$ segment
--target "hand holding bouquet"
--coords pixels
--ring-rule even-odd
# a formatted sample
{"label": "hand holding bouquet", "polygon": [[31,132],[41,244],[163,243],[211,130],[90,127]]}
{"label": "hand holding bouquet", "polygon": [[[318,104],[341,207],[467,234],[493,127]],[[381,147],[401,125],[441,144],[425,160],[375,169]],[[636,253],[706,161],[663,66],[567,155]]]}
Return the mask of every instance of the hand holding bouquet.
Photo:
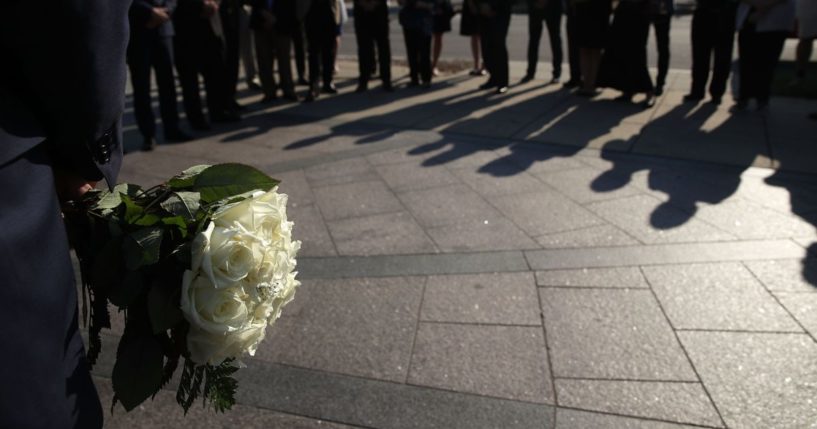
{"label": "hand holding bouquet", "polygon": [[176,399],[186,412],[198,396],[219,411],[230,409],[238,383],[231,376],[238,368],[236,360],[245,354],[254,355],[269,326],[279,317],[282,307],[290,301],[299,283],[295,278],[296,255],[301,243],[292,239],[292,225],[286,214],[287,195],[277,193],[277,181],[253,168],[237,164],[192,167],[162,185],[146,190],[130,184],[119,185],[112,191],[91,191],[65,215],[82,271],[84,315],[89,331],[88,359],[93,365],[101,349],[100,329],[110,327],[108,301],[125,314],[125,329],[119,344],[112,379],[116,402],[131,410],[169,383],[176,369],[184,361]]}

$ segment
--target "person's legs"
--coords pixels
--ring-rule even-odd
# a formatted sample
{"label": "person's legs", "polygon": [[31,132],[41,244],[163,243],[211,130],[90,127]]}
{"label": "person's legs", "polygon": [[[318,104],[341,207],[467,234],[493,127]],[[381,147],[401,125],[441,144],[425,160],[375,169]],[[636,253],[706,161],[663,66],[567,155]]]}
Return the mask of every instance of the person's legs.
{"label": "person's legs", "polygon": [[796,50],[796,74],[797,78],[801,79],[805,77],[807,68],[812,54],[814,38],[801,38],[798,42]]}
{"label": "person's legs", "polygon": [[431,56],[431,51],[432,37],[421,33],[418,38],[418,46],[419,62],[420,76],[423,84],[430,85],[432,77]]}
{"label": "person's legs", "polygon": [[314,96],[317,95],[320,83],[321,75],[321,54],[322,40],[320,39],[321,33],[311,28],[307,28],[307,41],[308,61],[309,75],[308,79],[310,88],[310,95]]}
{"label": "person's legs", "polygon": [[551,13],[546,18],[546,23],[549,36],[550,44],[552,55],[552,65],[553,69],[552,78],[553,81],[558,81],[561,76],[563,57],[563,53],[561,31],[561,25],[562,17],[561,13]]}
{"label": "person's legs", "polygon": [[358,90],[365,90],[368,86],[372,71],[374,59],[374,41],[372,35],[371,23],[359,17],[355,17],[355,30],[357,42],[358,62],[359,69]]}
{"label": "person's legs", "polygon": [[323,91],[331,93],[335,91],[333,87],[333,81],[335,70],[335,61],[337,49],[340,38],[333,32],[327,31],[322,40],[321,55],[322,79],[323,87]]}
{"label": "person's legs", "polygon": [[177,108],[177,96],[172,67],[173,57],[172,42],[170,37],[160,39],[155,42],[155,48],[152,52],[152,61],[155,72],[159,95],[159,103],[163,126],[166,139],[174,140],[182,137],[179,132],[179,118]]}
{"label": "person's legs", "polygon": [[180,39],[177,34],[174,43],[175,63],[182,91],[184,108],[188,120],[195,129],[204,129],[208,127],[203,113],[195,54],[194,49],[187,39]]}
{"label": "person's legs", "polygon": [[757,69],[757,58],[756,54],[757,44],[755,26],[746,24],[743,29],[739,32],[738,39],[739,65],[739,92],[738,103],[741,107],[745,107],[746,103],[757,95],[755,91],[757,87],[756,83]]}
{"label": "person's legs", "polygon": [[497,27],[496,36],[493,40],[495,52],[497,56],[495,62],[496,68],[498,72],[498,80],[496,81],[498,88],[504,88],[508,86],[509,82],[509,61],[506,41],[510,22],[510,15],[495,18],[498,19],[496,23]]}
{"label": "person's legs", "polygon": [[255,85],[254,80],[257,75],[254,53],[254,48],[253,33],[249,27],[249,12],[243,5],[239,11],[239,41],[241,61],[244,70],[246,83],[250,88]]}
{"label": "person's legs", "polygon": [[377,57],[380,67],[380,77],[386,90],[391,89],[391,55],[388,24],[387,24],[375,35],[377,46]]}
{"label": "person's legs", "polygon": [[299,84],[306,82],[306,57],[304,28],[302,24],[299,22],[293,35],[293,44],[295,56],[295,62]]}
{"label": "person's legs", "polygon": [[443,38],[443,33],[434,33],[433,36],[432,57],[431,64],[432,69],[432,73],[436,75],[437,71],[437,67],[440,55],[441,55]]}
{"label": "person's legs", "polygon": [[419,48],[417,32],[413,30],[404,28],[404,38],[408,58],[410,81],[412,85],[419,85]]}
{"label": "person's legs", "polygon": [[266,29],[260,29],[255,31],[255,40],[256,55],[258,63],[258,74],[264,94],[264,101],[268,101],[276,97],[277,85],[274,75],[274,59],[273,54],[274,50],[271,31]]}
{"label": "person's legs", "polygon": [[758,105],[762,107],[768,104],[770,96],[772,82],[774,77],[774,71],[779,61],[787,35],[785,32],[766,32],[757,34],[758,43],[756,51],[757,59],[757,77],[755,93],[757,98]]}
{"label": "person's legs", "polygon": [[528,30],[529,34],[527,56],[527,71],[524,80],[530,80],[534,78],[538,64],[539,50],[540,41],[543,28],[544,15],[541,9],[531,8],[529,9],[528,24]]}
{"label": "person's legs", "polygon": [[131,82],[133,89],[133,101],[134,113],[139,130],[145,140],[155,138],[155,119],[151,105],[151,45],[149,40],[141,39],[132,40],[128,48],[128,65],[130,69]]}
{"label": "person's legs", "polygon": [[735,24],[735,8],[732,8],[722,13],[713,24],[710,49],[714,51],[714,55],[712,76],[709,91],[714,103],[719,103],[726,91],[726,87],[729,76],[731,72],[733,59]]}
{"label": "person's legs", "polygon": [[576,86],[580,85],[582,81],[581,66],[581,56],[580,49],[576,41],[576,32],[575,17],[572,12],[568,12],[566,20],[566,27],[568,51],[568,58],[570,69],[570,78],[568,82],[568,86]]}
{"label": "person's legs", "polygon": [[707,15],[708,12],[699,10],[694,13],[692,20],[691,34],[692,52],[692,80],[690,92],[686,98],[689,101],[699,100],[703,98],[709,77],[712,52],[715,42],[715,30],[714,26],[718,24]]}
{"label": "person's legs", "polygon": [[228,96],[229,90],[225,70],[226,70],[221,41],[215,38],[204,43],[201,53],[201,71],[204,81],[207,98],[208,113],[211,120],[218,121],[229,121],[239,118],[233,117],[231,104]]}
{"label": "person's legs", "polygon": [[658,70],[655,85],[655,91],[659,96],[662,92],[665,85],[669,67],[670,55],[670,37],[671,15],[661,15],[653,17],[652,22],[655,33],[658,57],[657,65]]}
{"label": "person's legs", "polygon": [[46,144],[41,144],[15,159],[0,166],[0,185],[5,191],[6,206],[0,212],[0,224],[9,226],[0,231],[0,286],[0,300],[4,305],[0,318],[4,330],[0,377],[0,428],[101,428],[103,423],[102,408],[90,375],[77,323],[77,292],[66,233],[55,189],[53,172]]}
{"label": "person's legs", "polygon": [[480,52],[480,35],[476,34],[470,36],[471,48],[472,56],[474,65],[473,70],[476,71],[482,70],[484,68],[480,61],[481,57]]}
{"label": "person's legs", "polygon": [[275,54],[277,63],[280,85],[285,98],[292,100],[297,98],[295,91],[291,65],[291,59],[292,41],[290,35],[279,34],[274,35],[275,47]]}

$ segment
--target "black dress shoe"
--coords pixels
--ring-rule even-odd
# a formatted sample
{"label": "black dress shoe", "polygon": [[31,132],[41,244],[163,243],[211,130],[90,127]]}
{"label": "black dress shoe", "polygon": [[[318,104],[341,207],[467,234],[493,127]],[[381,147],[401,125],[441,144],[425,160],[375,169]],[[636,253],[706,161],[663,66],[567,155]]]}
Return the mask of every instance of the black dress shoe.
{"label": "black dress shoe", "polygon": [[241,116],[237,112],[231,111],[220,112],[211,114],[210,117],[211,121],[221,123],[237,122],[241,120]]}
{"label": "black dress shoe", "polygon": [[211,127],[208,121],[203,118],[199,118],[201,119],[190,120],[190,127],[197,131],[208,131],[212,128]]}
{"label": "black dress shoe", "polygon": [[560,81],[560,76],[556,75],[552,77],[552,78],[549,82],[549,84],[558,84]]}
{"label": "black dress shoe", "polygon": [[324,85],[321,90],[321,92],[331,94],[337,94],[338,92],[337,88],[332,84],[328,84],[330,85]]}
{"label": "black dress shoe", "polygon": [[355,93],[362,93],[367,91],[368,89],[368,85],[366,84],[359,84],[355,90]]}
{"label": "black dress shoe", "polygon": [[273,102],[276,100],[277,100],[277,95],[273,94],[269,94],[264,96],[263,97],[259,102],[263,104],[265,104]]}
{"label": "black dress shoe", "polygon": [[297,84],[299,86],[309,86],[309,83],[305,78],[301,77],[299,79],[298,77]]}
{"label": "black dress shoe", "polygon": [[507,85],[503,85],[496,88],[495,93],[498,94],[504,94],[508,92],[509,88]]}
{"label": "black dress shoe", "polygon": [[715,106],[719,106],[722,102],[722,98],[720,97],[715,97],[713,96],[710,100],[710,102],[709,103]]}
{"label": "black dress shoe", "polygon": [[294,92],[286,92],[283,94],[283,98],[290,101],[295,101],[295,102],[299,101],[299,99],[298,95]]}
{"label": "black dress shoe", "polygon": [[184,142],[189,141],[193,139],[193,137],[177,128],[175,129],[169,129],[164,132],[165,141],[170,142]]}
{"label": "black dress shoe", "polygon": [[683,102],[686,103],[690,103],[694,102],[695,103],[700,102],[703,98],[703,96],[691,93],[686,95],[683,98]]}
{"label": "black dress shoe", "polygon": [[660,96],[664,94],[663,86],[656,86],[654,90],[655,97],[656,96]]}
{"label": "black dress shoe", "polygon": [[391,83],[383,83],[382,88],[385,92],[394,92],[395,89],[394,88]]}
{"label": "black dress shoe", "polygon": [[654,107],[655,103],[655,97],[653,96],[648,96],[645,100],[641,102],[641,106],[646,109]]}
{"label": "black dress shoe", "polygon": [[485,90],[493,88],[497,86],[496,84],[491,81],[488,81],[477,87],[481,90]]}
{"label": "black dress shoe", "polygon": [[246,110],[246,107],[233,100],[230,104],[230,108],[233,110],[239,111],[243,111]]}
{"label": "black dress shoe", "polygon": [[419,80],[412,80],[406,85],[409,87],[418,87],[420,84]]}
{"label": "black dress shoe", "polygon": [[564,83],[563,86],[564,87],[569,89],[581,86],[582,82],[579,80],[575,80],[571,79]]}
{"label": "black dress shoe", "polygon": [[156,146],[156,142],[154,138],[150,137],[145,137],[142,144],[141,149],[143,151],[153,151]]}
{"label": "black dress shoe", "polygon": [[527,75],[526,75],[521,79],[519,83],[522,84],[528,83],[534,79],[534,76],[529,74]]}

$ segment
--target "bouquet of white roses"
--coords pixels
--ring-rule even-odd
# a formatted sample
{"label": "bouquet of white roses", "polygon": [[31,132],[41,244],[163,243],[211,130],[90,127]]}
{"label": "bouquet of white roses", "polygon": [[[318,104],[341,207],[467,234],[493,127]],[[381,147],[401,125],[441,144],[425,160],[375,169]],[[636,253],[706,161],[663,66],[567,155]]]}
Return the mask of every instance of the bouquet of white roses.
{"label": "bouquet of white roses", "polygon": [[80,262],[83,282],[83,316],[88,324],[89,337],[88,358],[93,365],[101,349],[101,328],[110,328],[109,303],[125,313],[125,328],[119,343],[112,378],[114,400],[130,411],[171,381],[173,374],[183,360],[182,372],[177,390],[177,400],[186,412],[198,396],[221,412],[233,406],[237,381],[230,376],[238,369],[237,359],[246,354],[253,355],[265,335],[266,328],[279,317],[282,307],[290,301],[299,282],[295,278],[296,254],[301,244],[291,237],[293,223],[288,221],[286,213],[287,195],[277,193],[278,181],[251,167],[238,164],[192,167],[163,184],[146,190],[131,184],[118,185],[111,191],[91,191],[66,216],[72,242]]}

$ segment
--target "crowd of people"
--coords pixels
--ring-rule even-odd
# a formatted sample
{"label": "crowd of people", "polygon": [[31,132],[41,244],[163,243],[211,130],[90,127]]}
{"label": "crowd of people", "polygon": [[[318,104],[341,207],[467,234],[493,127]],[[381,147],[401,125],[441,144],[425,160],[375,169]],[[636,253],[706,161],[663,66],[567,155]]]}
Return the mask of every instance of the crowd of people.
{"label": "crowd of people", "polygon": [[[173,66],[181,85],[185,114],[193,130],[208,130],[212,122],[239,121],[243,107],[235,101],[241,63],[248,88],[263,92],[263,104],[281,97],[298,102],[297,84],[308,87],[304,101],[313,101],[323,93],[338,93],[333,81],[343,24],[348,18],[345,0],[135,0],[130,12],[131,30],[128,58],[134,94],[134,111],[147,151],[155,146],[155,123],[150,100],[151,69],[155,70],[165,141],[184,141],[192,138],[179,127]],[[528,65],[522,84],[535,78],[543,28],[547,29],[553,62],[551,84],[561,82],[563,57],[562,24],[566,25],[569,78],[563,86],[574,89],[577,96],[595,97],[603,87],[621,91],[620,101],[632,101],[637,94],[643,94],[640,104],[650,108],[665,87],[670,55],[670,27],[675,8],[674,0],[523,0],[527,2],[529,36]],[[817,0],[697,0],[692,22],[692,84],[684,102],[701,102],[708,91],[711,104],[721,104],[732,67],[734,43],[737,38],[739,75],[735,109],[745,109],[753,99],[760,110],[768,105],[773,76],[785,42],[797,26],[801,40],[797,50],[797,77],[803,78],[817,31]],[[473,61],[472,76],[488,75],[480,88],[502,94],[509,89],[509,63],[506,43],[514,0],[465,0],[456,9],[450,0],[397,0],[399,24],[403,31],[409,69],[409,86],[430,87],[438,68],[444,33],[452,31],[452,16],[461,12],[460,34],[470,38]],[[358,92],[368,91],[371,79],[379,74],[383,90],[392,92],[389,0],[353,0],[353,13],[359,65]],[[656,37],[658,71],[654,81],[648,69],[647,48],[651,27]],[[206,94],[207,116],[200,100],[199,76],[203,77]],[[292,73],[293,51],[296,75]]]}

